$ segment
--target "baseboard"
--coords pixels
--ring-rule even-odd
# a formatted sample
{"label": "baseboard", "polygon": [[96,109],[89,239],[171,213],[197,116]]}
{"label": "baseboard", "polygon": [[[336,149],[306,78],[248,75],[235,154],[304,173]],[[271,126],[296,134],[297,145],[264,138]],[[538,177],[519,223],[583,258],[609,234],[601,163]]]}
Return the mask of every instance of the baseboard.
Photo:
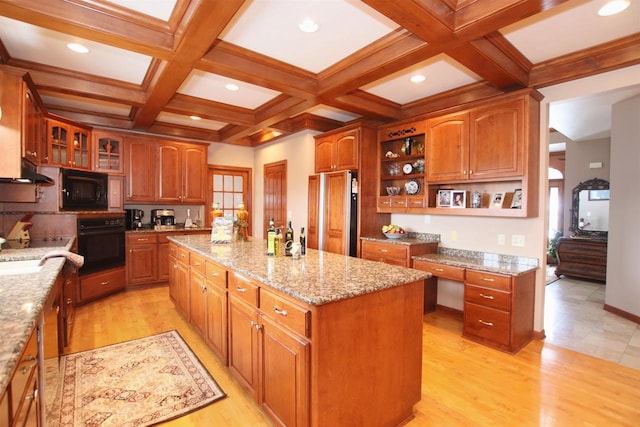
{"label": "baseboard", "polygon": [[545,339],[546,337],[546,335],[544,329],[543,329],[539,331],[533,331],[533,338],[536,340],[541,341]]}
{"label": "baseboard", "polygon": [[634,323],[640,324],[640,316],[630,313],[609,305],[608,304],[604,304],[603,308],[604,310],[617,315],[631,321],[636,322]]}

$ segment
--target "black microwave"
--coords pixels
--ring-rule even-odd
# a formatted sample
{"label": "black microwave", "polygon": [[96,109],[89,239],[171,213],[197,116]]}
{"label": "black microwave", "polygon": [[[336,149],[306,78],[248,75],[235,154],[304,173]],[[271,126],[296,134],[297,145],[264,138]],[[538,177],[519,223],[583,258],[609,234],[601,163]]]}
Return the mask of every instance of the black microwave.
{"label": "black microwave", "polygon": [[62,210],[73,211],[87,210],[91,211],[108,210],[108,174],[61,168],[62,183],[61,193]]}

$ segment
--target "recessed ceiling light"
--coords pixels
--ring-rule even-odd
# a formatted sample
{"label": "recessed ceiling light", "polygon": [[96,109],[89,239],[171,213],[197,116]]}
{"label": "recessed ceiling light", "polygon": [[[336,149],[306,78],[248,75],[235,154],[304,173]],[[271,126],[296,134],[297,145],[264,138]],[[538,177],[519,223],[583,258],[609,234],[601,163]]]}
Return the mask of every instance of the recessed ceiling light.
{"label": "recessed ceiling light", "polygon": [[77,43],[70,43],[66,46],[71,50],[78,53],[88,53],[89,51],[89,49],[81,44]]}
{"label": "recessed ceiling light", "polygon": [[601,7],[598,11],[598,16],[610,16],[621,12],[627,8],[630,4],[630,0],[612,0]]}
{"label": "recessed ceiling light", "polygon": [[189,117],[193,120],[201,120],[201,117],[200,117],[196,115],[192,115]]}
{"label": "recessed ceiling light", "polygon": [[410,81],[414,83],[418,83],[422,82],[427,78],[423,75],[419,74],[420,75],[413,75],[410,79]]}
{"label": "recessed ceiling light", "polygon": [[310,19],[304,19],[299,25],[299,29],[304,32],[308,33],[312,33],[318,31],[319,27],[317,23]]}
{"label": "recessed ceiling light", "polygon": [[229,84],[225,85],[225,87],[227,90],[234,91],[238,91],[239,89],[239,87],[237,85],[233,84]]}

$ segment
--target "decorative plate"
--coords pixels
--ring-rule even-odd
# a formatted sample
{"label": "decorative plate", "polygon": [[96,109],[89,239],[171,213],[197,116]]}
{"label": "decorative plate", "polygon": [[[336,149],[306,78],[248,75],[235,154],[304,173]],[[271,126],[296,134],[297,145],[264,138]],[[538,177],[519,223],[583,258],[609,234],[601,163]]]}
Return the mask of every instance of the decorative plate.
{"label": "decorative plate", "polygon": [[405,163],[407,164],[404,164],[402,169],[404,174],[411,174],[413,171],[413,165],[409,163]]}
{"label": "decorative plate", "polygon": [[405,190],[407,195],[414,195],[420,192],[420,187],[419,183],[415,180],[408,180],[405,184]]}

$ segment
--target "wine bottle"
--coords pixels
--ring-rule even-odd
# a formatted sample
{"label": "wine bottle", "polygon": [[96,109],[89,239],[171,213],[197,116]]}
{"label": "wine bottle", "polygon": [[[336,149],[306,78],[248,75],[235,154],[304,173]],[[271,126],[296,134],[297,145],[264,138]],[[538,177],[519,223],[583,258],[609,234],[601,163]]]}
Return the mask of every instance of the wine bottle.
{"label": "wine bottle", "polygon": [[270,218],[269,225],[266,232],[267,236],[267,256],[275,256],[275,239],[276,231],[273,218]]}
{"label": "wine bottle", "polygon": [[275,257],[280,257],[282,248],[281,249],[282,241],[282,237],[281,230],[280,228],[276,228],[275,236],[275,240],[274,247]]}
{"label": "wine bottle", "polygon": [[294,233],[291,225],[291,221],[288,221],[288,224],[285,233],[285,256],[292,256],[291,250],[293,245]]}
{"label": "wine bottle", "polygon": [[303,227],[301,227],[300,238],[300,252],[301,256],[304,256],[306,253],[306,241],[305,232],[304,234],[305,228]]}

